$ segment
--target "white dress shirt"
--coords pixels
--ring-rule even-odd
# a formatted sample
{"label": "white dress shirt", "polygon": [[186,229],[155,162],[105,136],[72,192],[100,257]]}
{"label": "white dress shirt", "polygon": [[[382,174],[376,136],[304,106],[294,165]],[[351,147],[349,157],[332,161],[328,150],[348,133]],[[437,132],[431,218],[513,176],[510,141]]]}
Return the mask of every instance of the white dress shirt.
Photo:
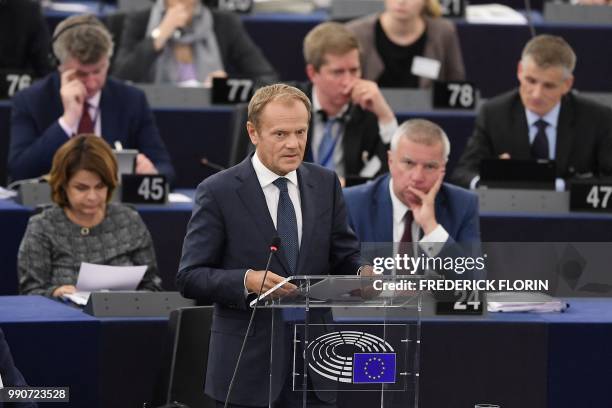
{"label": "white dress shirt", "polygon": [[[277,226],[277,210],[280,191],[273,183],[280,176],[273,172],[264,165],[259,158],[257,152],[253,155],[252,162],[257,177],[264,194],[269,212],[276,229]],[[287,184],[289,197],[290,197],[294,207],[296,217],[298,232],[298,242],[301,246],[302,230],[302,219],[300,195],[298,184],[297,172],[295,170],[283,176],[289,180]]]}
{"label": "white dress shirt", "polygon": [[[275,228],[277,228],[277,210],[280,191],[273,183],[277,178],[281,177],[266,167],[260,160],[256,151],[252,158],[252,163],[258,180],[263,191],[268,209]],[[295,211],[298,233],[298,244],[301,245],[302,232],[303,228],[300,195],[298,184],[297,172],[295,170],[283,176],[288,179],[287,185],[289,196],[291,200]],[[244,278],[245,296],[249,293],[246,288],[246,276],[250,269],[245,272]]]}
{"label": "white dress shirt", "polygon": [[[423,251],[430,257],[435,257],[439,252],[442,246],[434,244],[439,243],[445,243],[449,237],[448,233],[441,224],[428,234],[421,237],[422,232],[420,227],[414,220],[411,225],[411,233],[413,245],[413,253],[416,254],[418,253],[417,249],[419,248]],[[390,177],[389,188],[393,211],[393,243],[399,243],[404,233],[405,227],[405,216],[410,209],[398,198],[393,190],[393,181]],[[394,246],[394,255],[397,255],[397,246]],[[419,247],[417,248],[417,243]]]}
{"label": "white dress shirt", "polygon": [[[313,160],[318,163],[318,151],[322,140],[325,127],[325,123],[317,113],[323,109],[317,96],[316,87],[313,85],[312,94],[312,112],[313,114],[311,138],[311,149]],[[332,134],[337,136],[337,140],[333,156],[335,171],[339,177],[345,177],[344,154],[342,147],[345,127],[346,123],[345,122],[335,123],[332,129]],[[394,117],[394,120],[388,123],[378,123],[379,129],[379,135],[384,144],[389,144],[394,133],[398,127],[397,121]],[[366,177],[373,177],[378,171],[382,164],[377,156],[373,156],[368,163],[366,163],[360,175]],[[347,103],[336,115],[327,119],[340,118],[346,114],[350,105]]]}
{"label": "white dress shirt", "polygon": [[529,129],[529,138],[530,146],[533,142],[538,130],[536,123],[540,118],[548,123],[548,125],[545,130],[548,141],[549,151],[549,159],[555,159],[556,155],[556,145],[557,139],[558,121],[560,110],[560,101],[545,115],[540,117],[540,116],[526,109],[525,110],[526,118]]}
{"label": "white dress shirt", "polygon": [[[89,114],[94,124],[94,133],[98,136],[102,136],[101,129],[101,112],[99,107],[100,103],[101,95],[101,91],[98,91],[95,95],[87,100],[87,102],[89,105]],[[59,124],[69,138],[76,134],[78,130],[78,122],[74,128],[67,125],[61,116],[58,120]]]}

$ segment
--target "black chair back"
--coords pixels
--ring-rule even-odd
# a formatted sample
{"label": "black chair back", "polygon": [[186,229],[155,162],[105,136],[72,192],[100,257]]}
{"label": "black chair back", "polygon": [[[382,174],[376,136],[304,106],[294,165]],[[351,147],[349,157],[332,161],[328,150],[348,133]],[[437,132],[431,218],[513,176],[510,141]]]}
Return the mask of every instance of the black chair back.
{"label": "black chair back", "polygon": [[189,307],[177,309],[171,313],[169,323],[169,333],[170,339],[166,359],[167,363],[162,373],[156,392],[155,406],[162,404],[173,407],[172,403],[180,403],[192,408],[215,408],[215,401],[204,394],[204,388],[213,310],[213,306],[202,306],[200,307]]}

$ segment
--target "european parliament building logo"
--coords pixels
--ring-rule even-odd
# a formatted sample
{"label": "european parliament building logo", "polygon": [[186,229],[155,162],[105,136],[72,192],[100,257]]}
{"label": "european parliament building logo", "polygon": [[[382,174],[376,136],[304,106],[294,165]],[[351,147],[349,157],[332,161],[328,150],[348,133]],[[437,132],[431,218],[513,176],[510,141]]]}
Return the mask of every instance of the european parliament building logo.
{"label": "european parliament building logo", "polygon": [[356,330],[342,330],[327,333],[310,342],[307,352],[309,358],[308,365],[311,370],[321,376],[336,383],[355,384],[396,384],[397,352],[391,344],[385,339],[367,332]]}
{"label": "european parliament building logo", "polygon": [[355,353],[353,357],[353,383],[395,383],[396,379],[396,353]]}

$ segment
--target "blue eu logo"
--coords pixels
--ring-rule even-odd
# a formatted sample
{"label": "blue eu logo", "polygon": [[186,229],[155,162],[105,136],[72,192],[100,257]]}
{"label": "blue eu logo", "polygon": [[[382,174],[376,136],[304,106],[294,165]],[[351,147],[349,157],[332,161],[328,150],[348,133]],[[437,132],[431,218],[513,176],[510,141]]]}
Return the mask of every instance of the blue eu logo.
{"label": "blue eu logo", "polygon": [[353,356],[353,383],[395,383],[396,377],[396,353],[355,353]]}

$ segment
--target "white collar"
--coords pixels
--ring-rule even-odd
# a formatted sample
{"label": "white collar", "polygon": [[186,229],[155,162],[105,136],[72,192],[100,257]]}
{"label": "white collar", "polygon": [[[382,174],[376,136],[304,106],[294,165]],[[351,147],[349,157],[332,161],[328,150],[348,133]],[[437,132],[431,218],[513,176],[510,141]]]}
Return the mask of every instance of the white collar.
{"label": "white collar", "polygon": [[389,189],[392,205],[393,213],[393,217],[394,223],[398,223],[403,222],[407,211],[411,209],[403,203],[396,195],[393,189],[393,185],[392,176],[389,179]]}
{"label": "white collar", "polygon": [[526,116],[529,127],[533,126],[537,120],[541,119],[547,122],[550,127],[556,128],[558,123],[559,114],[560,112],[561,102],[558,102],[545,116],[540,116],[532,112],[525,108]]}
{"label": "white collar", "polygon": [[101,91],[98,91],[95,95],[88,99],[87,102],[91,108],[99,109],[98,108],[100,103],[101,95]]}
{"label": "white collar", "polygon": [[259,181],[262,188],[263,189],[274,182],[274,181],[280,177],[284,177],[286,178],[297,187],[298,185],[297,171],[293,170],[284,176],[280,176],[269,169],[261,162],[256,151],[252,158],[252,163],[257,177]]}

